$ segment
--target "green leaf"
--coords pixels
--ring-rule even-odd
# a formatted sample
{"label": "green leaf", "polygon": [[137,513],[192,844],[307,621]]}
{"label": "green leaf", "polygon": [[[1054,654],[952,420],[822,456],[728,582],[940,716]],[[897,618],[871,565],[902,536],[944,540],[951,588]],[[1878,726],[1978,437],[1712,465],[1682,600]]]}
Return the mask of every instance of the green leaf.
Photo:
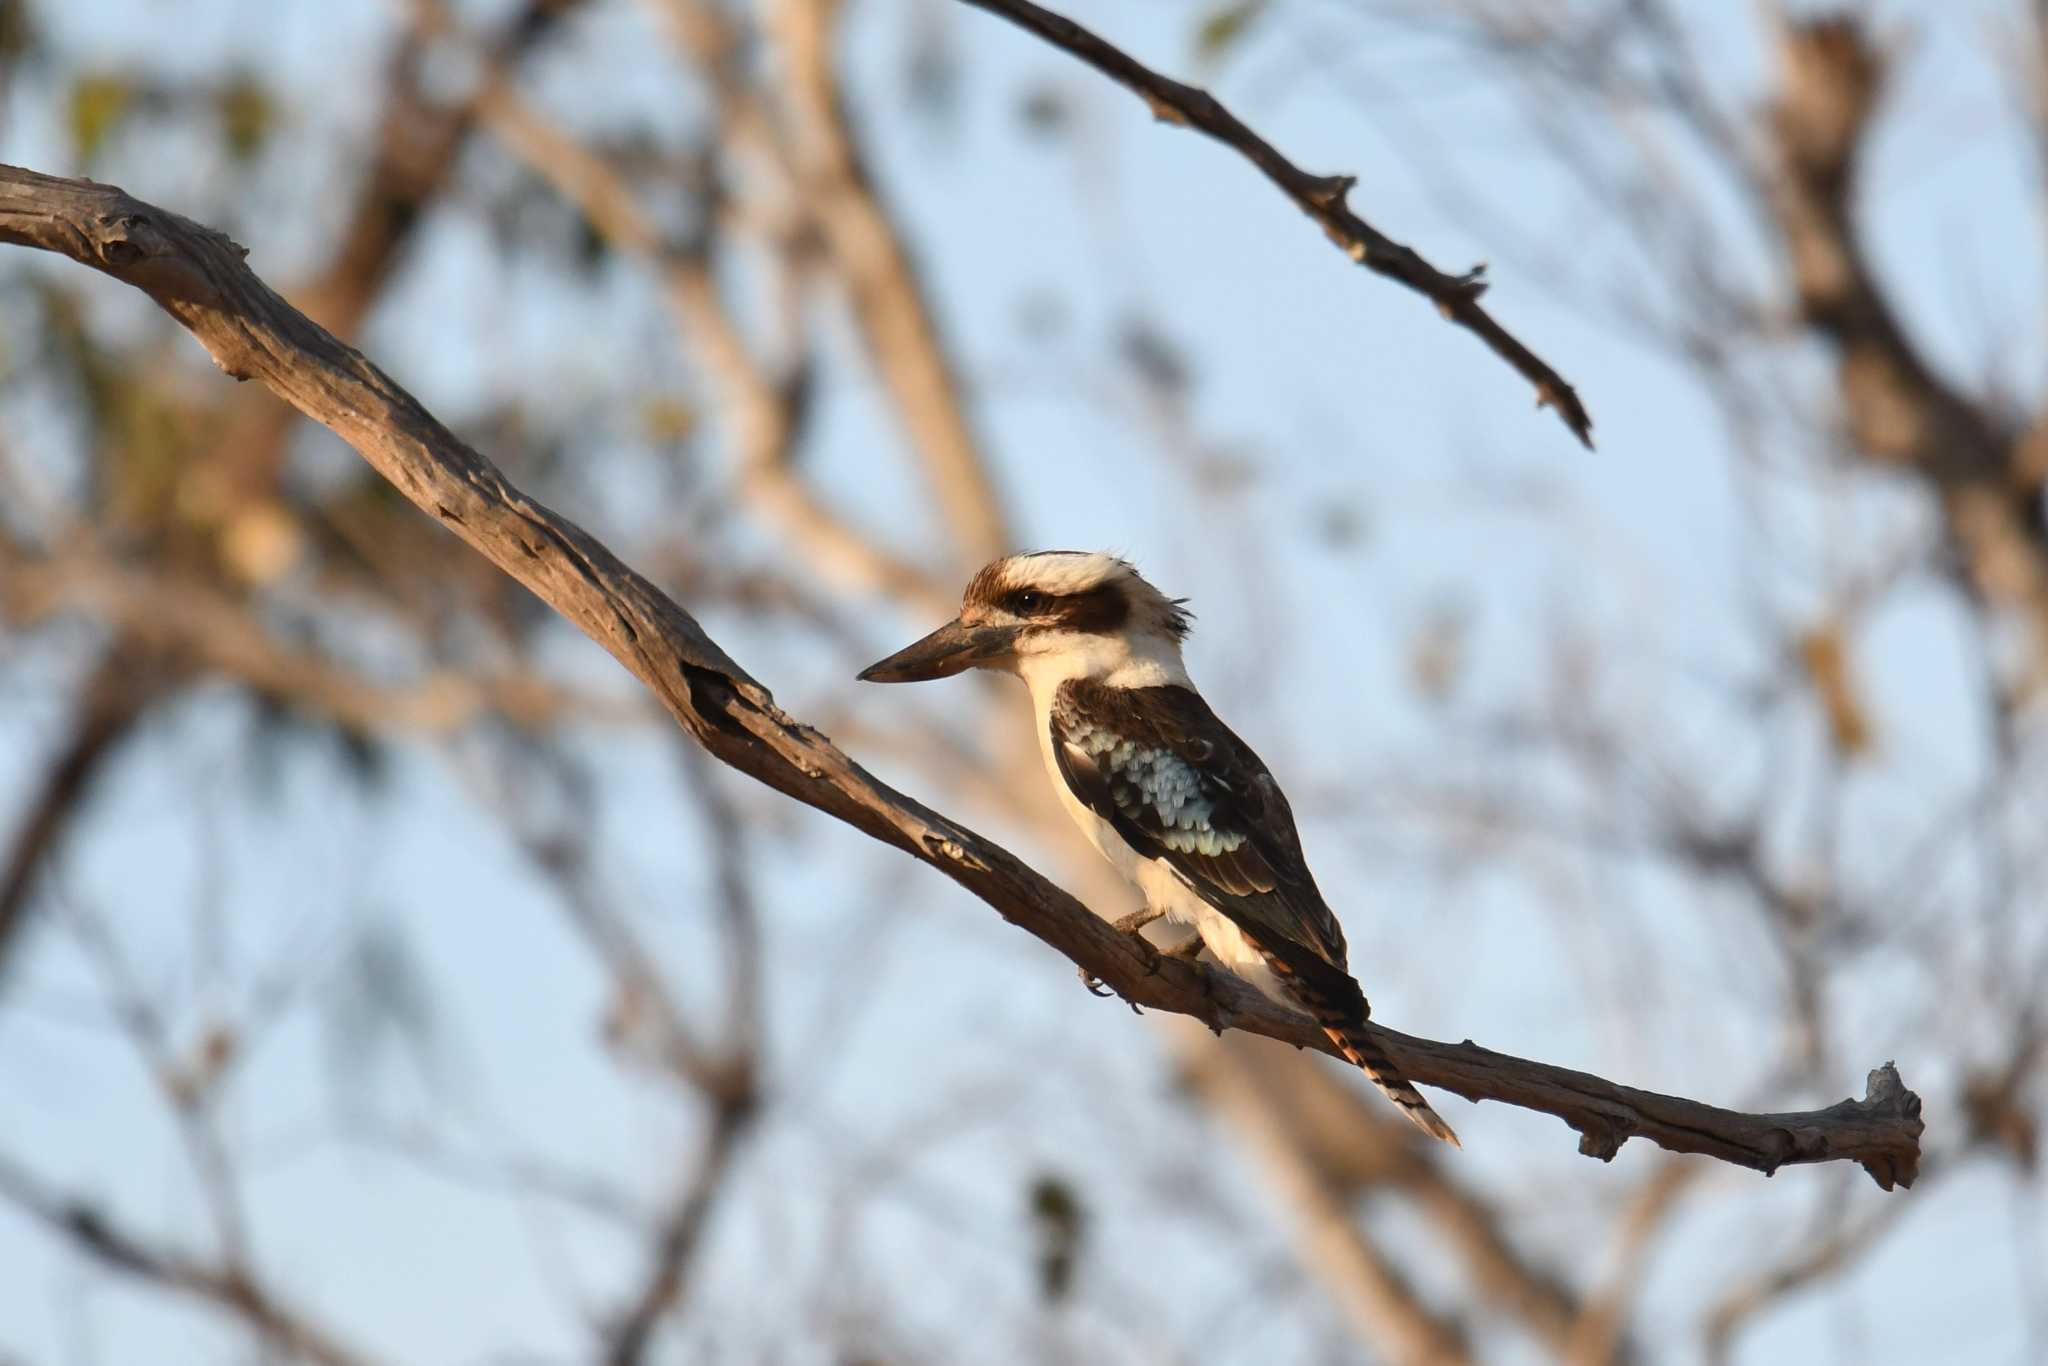
{"label": "green leaf", "polygon": [[118,73],[99,72],[83,75],[76,80],[71,89],[69,104],[70,132],[79,160],[91,162],[133,106],[137,92],[132,78]]}
{"label": "green leaf", "polygon": [[1077,1191],[1063,1176],[1043,1172],[1035,1178],[1028,1192],[1028,1207],[1034,1229],[1035,1255],[1041,1298],[1047,1304],[1061,1303],[1070,1293],[1085,1241],[1089,1215]]}
{"label": "green leaf", "polygon": [[1198,26],[1195,42],[1197,56],[1204,62],[1220,62],[1242,40],[1268,7],[1268,0],[1238,0],[1210,12]]}
{"label": "green leaf", "polygon": [[234,76],[218,92],[216,104],[224,141],[231,156],[239,161],[249,161],[260,153],[277,122],[277,108],[268,90],[259,79],[245,73]]}

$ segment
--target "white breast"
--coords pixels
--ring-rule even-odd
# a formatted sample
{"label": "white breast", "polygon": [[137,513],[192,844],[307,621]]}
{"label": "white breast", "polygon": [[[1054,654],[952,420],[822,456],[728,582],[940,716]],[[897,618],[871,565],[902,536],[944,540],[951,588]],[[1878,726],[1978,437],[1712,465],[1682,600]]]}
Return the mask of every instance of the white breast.
{"label": "white breast", "polygon": [[[1126,880],[1140,887],[1140,872],[1147,863],[1103,820],[1073,795],[1061,773],[1051,733],[1051,709],[1060,685],[1074,678],[1095,678],[1115,686],[1142,687],[1172,684],[1192,688],[1175,643],[1169,640],[1134,640],[1123,636],[1075,636],[1055,637],[1018,661],[1016,668],[1030,690],[1038,739],[1047,775],[1066,810],[1085,835]],[[1118,918],[1121,912],[1110,912],[1107,918]]]}
{"label": "white breast", "polygon": [[[1194,927],[1213,958],[1272,998],[1291,1005],[1291,1000],[1260,954],[1248,944],[1233,922],[1198,897],[1167,863],[1140,855],[1101,817],[1074,795],[1061,771],[1051,728],[1051,704],[1060,678],[1044,686],[1027,671],[1033,697],[1035,723],[1046,773],[1065,810],[1081,831],[1126,881],[1139,890],[1148,906],[1160,910],[1169,922]],[[1126,912],[1122,907],[1091,907],[1105,919],[1116,920]]]}
{"label": "white breast", "polygon": [[[1127,882],[1139,887],[1140,868],[1152,861],[1140,857],[1107,822],[1075,796],[1060,769],[1050,722],[1051,689],[1041,699],[1034,688],[1034,719],[1047,776],[1063,807],[1081,831]],[[1116,919],[1120,913],[1109,913],[1107,918]]]}

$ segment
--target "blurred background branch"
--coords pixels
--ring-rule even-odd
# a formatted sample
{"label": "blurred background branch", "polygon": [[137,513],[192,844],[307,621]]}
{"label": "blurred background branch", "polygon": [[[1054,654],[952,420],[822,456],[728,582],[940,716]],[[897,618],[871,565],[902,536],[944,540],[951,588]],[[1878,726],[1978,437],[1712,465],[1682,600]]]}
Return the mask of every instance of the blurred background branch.
{"label": "blurred background branch", "polygon": [[161,1294],[36,1209],[82,1209],[171,1268],[260,1285],[270,1304],[358,1357],[1234,1360],[2034,1359],[2048,1353],[2039,1239],[2042,796],[2042,31],[2017,0],[1864,9],[1237,0],[1087,13],[1093,39],[1202,116],[1371,185],[1371,224],[1492,270],[1488,302],[1597,389],[1601,453],[1531,423],[1515,383],[1427,316],[1366,287],[1207,140],[1161,137],[1065,49],[940,0],[192,6],[174,27],[141,0],[0,4],[0,158],[117,183],[237,235],[298,309],[377,356],[524,490],[598,535],[886,777],[989,830],[1110,917],[1131,909],[1050,810],[1021,705],[994,687],[868,699],[850,670],[950,612],[963,568],[1022,544],[1119,548],[1203,613],[1190,658],[1208,693],[1283,774],[1373,1000],[1391,1020],[1775,1112],[1827,1105],[1872,1057],[1894,1056],[1926,1097],[1930,1144],[1910,1200],[1833,1167],[1770,1182],[1628,1144],[1606,1168],[1573,1157],[1546,1120],[1481,1106],[1455,1171],[1417,1151],[1327,1059],[1169,1015],[1133,1030],[987,916],[939,914],[949,890],[853,834],[705,768],[609,662],[259,386],[223,386],[143,301],[15,252],[0,268],[1,1071],[10,1096],[0,1358],[316,1359],[316,1349],[218,1295]]}

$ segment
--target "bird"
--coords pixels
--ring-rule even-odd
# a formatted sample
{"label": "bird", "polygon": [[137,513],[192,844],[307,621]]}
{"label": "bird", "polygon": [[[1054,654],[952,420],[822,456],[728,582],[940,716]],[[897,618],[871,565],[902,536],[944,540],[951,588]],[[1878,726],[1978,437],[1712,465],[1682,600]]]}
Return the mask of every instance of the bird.
{"label": "bird", "polygon": [[1459,1147],[1459,1139],[1366,1029],[1370,1006],[1348,966],[1345,934],[1309,871],[1289,803],[1263,760],[1215,715],[1188,675],[1182,652],[1193,621],[1185,600],[1167,597],[1123,558],[1095,551],[1038,551],[995,559],[967,583],[958,617],[859,673],[861,682],[900,683],[934,680],[977,669],[1015,674],[1028,688],[1046,771],[1065,809],[1093,845],[1144,898],[1144,908],[1113,923],[1132,934],[1161,918],[1193,928],[1213,959],[1275,1000],[1305,1009],[1341,1053],[1426,1134]]}

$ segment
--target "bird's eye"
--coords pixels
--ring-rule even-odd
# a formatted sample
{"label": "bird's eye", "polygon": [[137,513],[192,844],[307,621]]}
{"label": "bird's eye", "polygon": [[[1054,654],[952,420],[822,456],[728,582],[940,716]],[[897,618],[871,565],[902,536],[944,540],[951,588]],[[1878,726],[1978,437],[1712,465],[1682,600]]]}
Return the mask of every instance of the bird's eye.
{"label": "bird's eye", "polygon": [[1024,590],[1015,594],[1012,599],[1015,610],[1021,614],[1028,614],[1036,612],[1045,605],[1045,594],[1035,590]]}

